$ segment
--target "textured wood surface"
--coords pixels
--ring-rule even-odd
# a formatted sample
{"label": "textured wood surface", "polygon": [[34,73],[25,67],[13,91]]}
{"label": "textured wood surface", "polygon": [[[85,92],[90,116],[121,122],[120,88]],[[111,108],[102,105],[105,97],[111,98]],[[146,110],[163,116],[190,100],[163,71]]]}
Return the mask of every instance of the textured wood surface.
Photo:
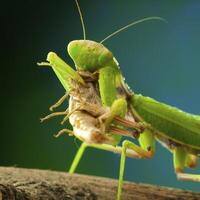
{"label": "textured wood surface", "polygon": [[[117,181],[112,179],[90,176],[76,174],[72,175],[67,173],[44,170],[28,169],[24,169],[9,167],[0,167],[0,200],[17,200],[31,200],[29,199],[40,200],[46,199],[53,200],[114,200],[116,199]],[[158,187],[150,185],[138,184],[133,183],[125,182],[123,190],[122,200],[173,200],[177,199],[182,200],[200,200],[200,193],[196,193],[188,191],[174,189],[170,188]]]}

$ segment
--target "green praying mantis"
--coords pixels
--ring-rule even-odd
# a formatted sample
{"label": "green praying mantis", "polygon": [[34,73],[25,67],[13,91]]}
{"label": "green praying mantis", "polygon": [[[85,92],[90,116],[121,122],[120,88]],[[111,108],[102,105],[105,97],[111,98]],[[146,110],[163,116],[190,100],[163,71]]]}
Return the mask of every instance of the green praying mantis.
{"label": "green praying mantis", "polygon": [[[100,43],[86,39],[85,28],[82,15],[77,0],[75,0],[79,12],[83,30],[83,40],[77,40],[71,41],[68,45],[67,50],[75,65],[76,71],[66,63],[54,52],[50,52],[47,57],[47,62],[38,63],[38,65],[45,66],[51,66],[66,91],[66,93],[57,103],[50,107],[51,111],[62,104],[69,95],[69,106],[64,112],[54,112],[40,120],[43,121],[55,116],[64,116],[62,124],[68,120],[71,124],[74,130],[65,129],[61,130],[56,136],[66,132],[83,141],[74,159],[69,171],[70,173],[74,173],[86,148],[91,147],[116,153],[121,154],[117,200],[121,199],[125,161],[126,157],[151,159],[155,152],[155,142],[158,141],[164,145],[173,155],[174,165],[175,172],[179,180],[187,180],[200,182],[200,175],[192,174],[187,174],[183,172],[184,168],[188,167],[192,168],[196,167],[198,158],[200,155],[200,116],[190,114],[182,111],[176,108],[157,101],[151,98],[136,94],[132,91],[125,82],[121,70],[117,61],[113,55],[102,43],[109,38],[123,30],[139,23],[149,20],[165,20],[159,17],[149,17],[132,23],[118,30],[104,39]],[[132,142],[129,138],[136,138],[139,142],[139,146]]]}

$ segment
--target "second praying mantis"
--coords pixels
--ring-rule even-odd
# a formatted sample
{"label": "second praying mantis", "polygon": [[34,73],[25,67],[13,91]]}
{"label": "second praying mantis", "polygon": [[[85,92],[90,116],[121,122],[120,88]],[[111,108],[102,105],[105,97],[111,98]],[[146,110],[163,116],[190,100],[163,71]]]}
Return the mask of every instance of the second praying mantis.
{"label": "second praying mantis", "polygon": [[[190,180],[200,182],[200,175],[190,174],[183,173],[184,168],[188,167],[192,168],[196,167],[198,158],[200,155],[200,116],[190,114],[182,111],[176,108],[157,101],[149,97],[146,97],[139,94],[134,94],[125,82],[121,70],[117,61],[113,55],[102,43],[103,42],[117,33],[138,23],[149,20],[164,20],[159,17],[149,17],[132,23],[113,33],[99,43],[90,40],[86,40],[85,30],[82,15],[77,0],[76,1],[82,24],[84,36],[84,40],[74,40],[69,43],[67,49],[70,56],[74,62],[76,70],[73,69],[58,56],[55,52],[50,52],[47,57],[47,62],[37,63],[41,65],[51,66],[67,93],[54,105],[50,109],[51,111],[62,103],[69,94],[69,107],[63,112],[55,112],[43,118],[42,121],[54,116],[64,115],[63,123],[69,119],[74,130],[62,129],[57,136],[65,132],[78,138],[83,142],[78,151],[70,168],[69,172],[74,173],[84,152],[87,147],[91,147],[121,154],[117,199],[121,200],[122,187],[126,156],[136,158],[140,158],[149,159],[155,154],[155,144],[156,140],[162,143],[173,155],[175,172],[179,180]],[[139,140],[139,146],[127,139],[130,137]],[[120,141],[122,145],[119,146]]]}

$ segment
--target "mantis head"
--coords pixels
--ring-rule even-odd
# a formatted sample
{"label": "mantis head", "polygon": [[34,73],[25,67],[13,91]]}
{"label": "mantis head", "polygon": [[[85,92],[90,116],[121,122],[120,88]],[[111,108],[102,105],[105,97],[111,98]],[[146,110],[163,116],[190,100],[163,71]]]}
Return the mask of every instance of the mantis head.
{"label": "mantis head", "polygon": [[78,0],[75,0],[78,10],[80,17],[81,22],[83,31],[83,40],[75,40],[69,43],[67,49],[70,56],[73,60],[78,70],[88,71],[92,72],[96,71],[101,68],[108,66],[116,65],[116,62],[114,58],[112,53],[104,46],[101,44],[104,42],[115,35],[122,31],[129,28],[130,27],[145,21],[154,20],[159,20],[167,22],[163,18],[154,16],[152,17],[143,18],[143,19],[135,21],[117,30],[109,35],[105,38],[99,43],[89,40],[86,40],[86,34],[85,27],[82,14],[78,2]]}
{"label": "mantis head", "polygon": [[95,42],[90,40],[74,40],[69,43],[67,49],[70,56],[73,60],[78,70],[88,71],[93,72],[105,66],[107,66],[113,62],[113,55],[105,46],[100,43]]}

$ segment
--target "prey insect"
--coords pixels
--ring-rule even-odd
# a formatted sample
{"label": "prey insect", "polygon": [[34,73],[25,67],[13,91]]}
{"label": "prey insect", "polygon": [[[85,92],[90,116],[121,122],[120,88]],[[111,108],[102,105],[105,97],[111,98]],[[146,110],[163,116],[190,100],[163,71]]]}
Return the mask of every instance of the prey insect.
{"label": "prey insect", "polygon": [[[54,112],[42,119],[42,121],[55,116],[64,115],[63,123],[69,119],[74,130],[62,129],[57,136],[65,132],[78,138],[83,142],[78,151],[70,168],[69,172],[74,173],[84,152],[87,147],[91,147],[121,154],[117,199],[121,200],[122,187],[126,156],[136,158],[150,159],[155,154],[155,142],[158,141],[164,145],[173,155],[175,172],[178,179],[183,180],[200,181],[200,175],[192,174],[187,174],[183,172],[185,167],[194,168],[197,164],[198,157],[200,156],[200,116],[190,114],[182,111],[176,108],[157,101],[149,97],[142,96],[131,91],[127,84],[126,84],[118,63],[112,53],[102,43],[109,38],[123,30],[139,23],[149,20],[164,20],[159,17],[149,17],[132,23],[114,32],[99,43],[91,40],[86,40],[85,28],[81,12],[77,0],[75,0],[78,8],[83,30],[84,39],[71,41],[68,45],[67,49],[70,56],[74,62],[76,70],[73,69],[58,56],[55,52],[50,52],[47,57],[47,62],[37,63],[43,65],[51,66],[67,93],[54,105],[50,107],[51,111],[60,105],[65,101],[68,94],[69,98],[69,106],[64,112]],[[139,141],[139,145],[137,145],[127,138],[134,138]]]}

